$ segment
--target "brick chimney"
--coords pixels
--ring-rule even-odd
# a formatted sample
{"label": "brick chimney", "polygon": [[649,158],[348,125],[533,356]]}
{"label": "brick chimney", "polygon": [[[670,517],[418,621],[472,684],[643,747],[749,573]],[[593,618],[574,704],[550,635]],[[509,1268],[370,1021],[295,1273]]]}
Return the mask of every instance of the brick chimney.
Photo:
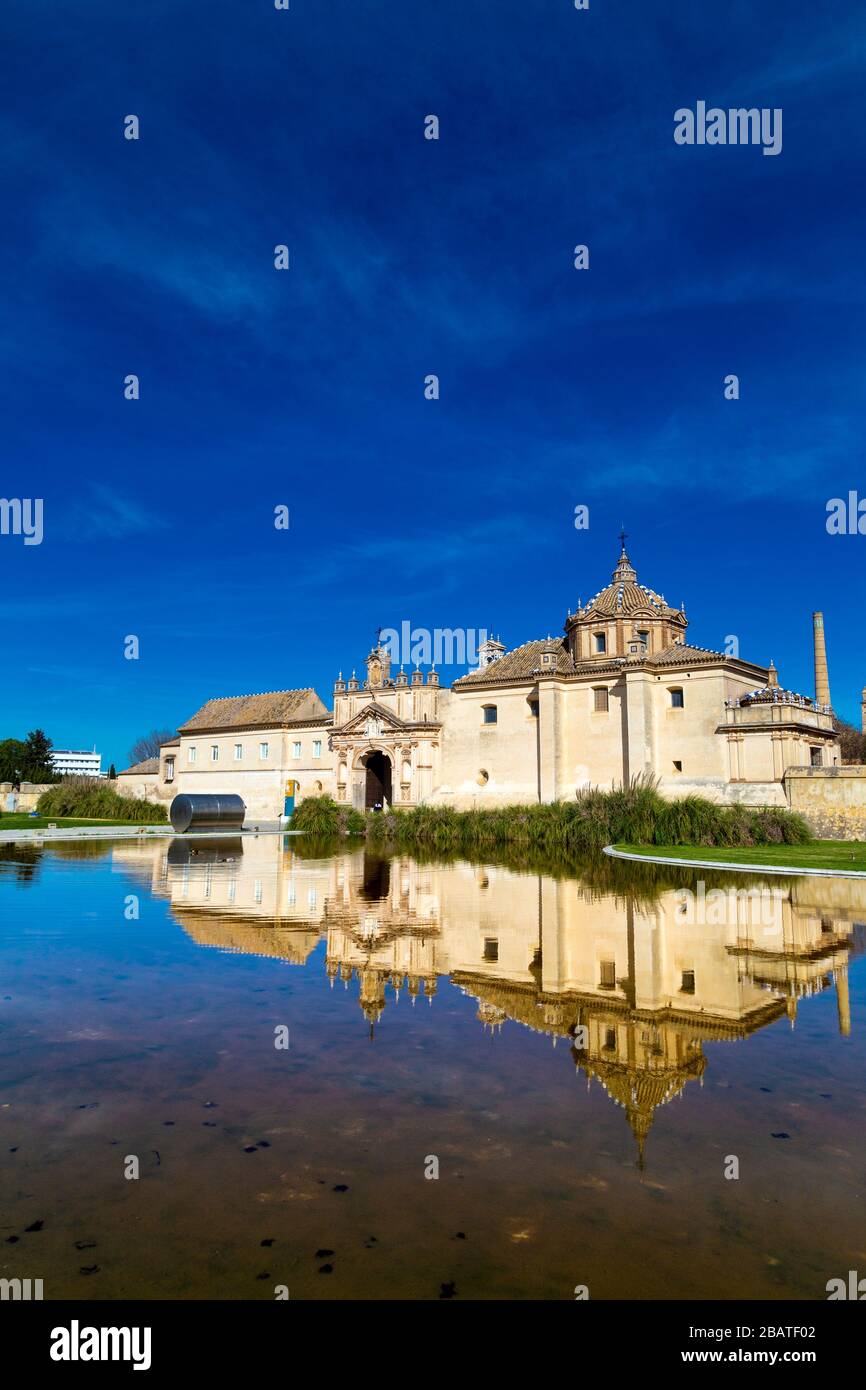
{"label": "brick chimney", "polygon": [[815,698],[817,704],[830,707],[831,703],[823,618],[822,612],[814,612],[812,616],[813,624],[814,654]]}

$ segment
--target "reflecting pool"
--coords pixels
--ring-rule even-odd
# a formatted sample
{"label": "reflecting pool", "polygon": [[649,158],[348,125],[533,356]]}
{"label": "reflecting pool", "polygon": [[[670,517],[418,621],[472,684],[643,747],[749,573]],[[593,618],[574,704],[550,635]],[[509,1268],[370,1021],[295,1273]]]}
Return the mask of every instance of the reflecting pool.
{"label": "reflecting pool", "polygon": [[361,845],[323,851],[297,837],[265,836],[0,846],[0,1277],[43,1278],[46,1298],[272,1299],[281,1287],[294,1299],[572,1298],[585,1285],[591,1298],[826,1298],[826,1281],[866,1267],[863,1191],[865,882],[848,879],[765,879],[611,864],[574,873],[370,853]]}

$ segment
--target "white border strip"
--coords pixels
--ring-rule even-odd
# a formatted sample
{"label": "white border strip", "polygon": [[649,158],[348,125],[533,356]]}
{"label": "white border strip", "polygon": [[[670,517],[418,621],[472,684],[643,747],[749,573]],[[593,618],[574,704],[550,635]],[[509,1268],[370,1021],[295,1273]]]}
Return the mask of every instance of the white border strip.
{"label": "white border strip", "polygon": [[644,863],[667,865],[688,868],[699,868],[741,872],[803,876],[841,877],[845,878],[866,879],[866,871],[765,865],[743,864],[727,861],[710,861],[664,857],[651,854],[638,854],[618,850],[611,846],[605,846],[603,852],[610,857]]}

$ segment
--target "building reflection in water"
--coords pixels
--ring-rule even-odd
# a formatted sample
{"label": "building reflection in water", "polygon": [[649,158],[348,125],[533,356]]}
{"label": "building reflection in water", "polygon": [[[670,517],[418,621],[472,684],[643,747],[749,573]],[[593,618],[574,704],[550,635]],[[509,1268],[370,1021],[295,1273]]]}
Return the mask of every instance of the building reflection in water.
{"label": "building reflection in water", "polygon": [[848,962],[866,941],[866,883],[849,879],[793,879],[781,889],[751,882],[746,891],[718,890],[711,905],[673,889],[642,900],[594,891],[581,882],[465,863],[419,863],[407,856],[384,857],[359,848],[324,859],[304,858],[292,851],[290,837],[259,836],[114,846],[113,861],[170,902],[172,915],[199,946],[275,957],[302,966],[323,938],[330,984],[355,982],[371,1037],[389,1002],[424,997],[432,1004],[441,976],[478,1002],[478,1023],[495,1034],[509,1019],[568,1044],[575,1067],[622,1107],[637,1142],[639,1164],[656,1110],[705,1074],[704,1042],[741,1040],[784,1015],[794,1024],[800,999],[834,987],[841,1034],[849,1036]]}

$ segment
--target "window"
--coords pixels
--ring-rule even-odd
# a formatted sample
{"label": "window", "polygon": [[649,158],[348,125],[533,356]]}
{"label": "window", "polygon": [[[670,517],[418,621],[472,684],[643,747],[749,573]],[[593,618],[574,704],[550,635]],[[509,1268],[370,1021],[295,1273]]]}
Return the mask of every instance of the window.
{"label": "window", "polygon": [[694,994],[695,990],[695,975],[693,970],[682,971],[681,992],[685,994]]}
{"label": "window", "polygon": [[673,760],[673,769],[675,773],[682,773],[682,760]]}
{"label": "window", "polygon": [[648,630],[638,630],[636,636],[638,640],[644,648],[648,648],[649,644],[649,637],[650,635]]}
{"label": "window", "polygon": [[594,688],[594,712],[609,712],[609,693],[607,687]]}
{"label": "window", "polygon": [[254,900],[256,904],[262,904],[263,893],[262,880],[256,879],[254,882]]}
{"label": "window", "polygon": [[536,699],[531,699],[528,701],[530,718],[539,718],[539,701]]}
{"label": "window", "polygon": [[219,757],[219,745],[212,745],[211,750],[211,761],[214,762],[218,761]]}
{"label": "window", "polygon": [[483,723],[487,725],[497,724],[497,706],[493,705],[483,706]]}
{"label": "window", "polygon": [[613,1051],[616,1047],[616,1034],[615,1030],[611,1028],[607,1028],[605,1032],[605,1038],[604,1049],[608,1051]]}
{"label": "window", "polygon": [[166,782],[170,782],[174,780],[175,770],[175,760],[173,756],[171,757],[167,757],[165,761],[165,778]]}
{"label": "window", "polygon": [[313,743],[313,757],[317,758],[321,757],[322,748],[322,744],[320,740],[315,740]]}
{"label": "window", "polygon": [[240,744],[235,744],[234,747],[234,760],[238,761],[242,760],[243,756],[243,746]]}
{"label": "window", "polygon": [[260,759],[267,759],[269,755],[269,744],[266,742],[261,742],[259,746],[259,755]]}
{"label": "window", "polygon": [[295,758],[300,758],[301,754],[301,741],[293,741],[293,751],[292,756]]}
{"label": "window", "polygon": [[193,764],[196,760],[197,751],[195,746],[190,746],[188,749],[188,761]]}
{"label": "window", "polygon": [[486,962],[498,962],[498,939],[485,938],[484,943],[484,950],[483,957]]}
{"label": "window", "polygon": [[606,639],[606,635],[603,633],[596,633],[594,636],[594,649],[597,654],[603,654],[607,652]]}
{"label": "window", "polygon": [[484,769],[480,769],[475,780],[479,786],[483,786],[487,784],[489,780],[489,773]]}
{"label": "window", "polygon": [[602,961],[600,964],[600,972],[599,987],[605,989],[612,989],[616,986],[615,961]]}
{"label": "window", "polygon": [[810,765],[814,767],[818,767],[822,766],[822,749],[818,746],[812,746],[810,749]]}
{"label": "window", "polygon": [[671,704],[671,708],[680,709],[684,707],[684,693],[682,688],[678,687],[670,688]]}

